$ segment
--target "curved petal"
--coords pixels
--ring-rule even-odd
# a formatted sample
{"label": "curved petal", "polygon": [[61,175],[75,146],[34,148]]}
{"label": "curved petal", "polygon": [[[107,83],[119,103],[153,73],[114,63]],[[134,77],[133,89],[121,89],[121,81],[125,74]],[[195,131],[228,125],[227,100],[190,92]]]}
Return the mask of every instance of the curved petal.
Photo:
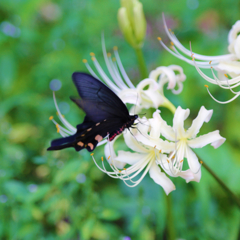
{"label": "curved petal", "polygon": [[174,71],[180,72],[178,73],[180,74],[176,74],[177,80],[178,81],[182,82],[186,80],[186,76],[183,71],[183,68],[177,65],[170,65],[169,68],[173,70]]}
{"label": "curved petal", "polygon": [[155,181],[155,183],[159,184],[164,190],[167,195],[172,191],[176,189],[175,186],[172,181],[168,178],[164,172],[161,172],[160,168],[159,168],[155,162],[153,162],[149,171],[149,174],[151,178]]}
{"label": "curved petal", "polygon": [[153,79],[149,78],[143,80],[136,86],[138,87],[136,87],[138,91],[144,91],[142,90],[146,87],[148,87],[148,89],[153,90],[157,90],[158,88],[158,84]]}
{"label": "curved petal", "polygon": [[188,130],[186,132],[186,137],[189,138],[194,138],[198,133],[200,129],[204,122],[208,122],[210,120],[213,113],[213,110],[206,110],[206,109],[203,105],[200,109],[200,110],[197,117],[193,120],[192,124]]}
{"label": "curved petal", "polygon": [[188,140],[188,143],[189,147],[194,148],[201,148],[205,146],[206,145],[211,143],[211,145],[215,148],[217,148],[224,143],[226,139],[222,137],[219,133],[219,130],[215,130],[215,131],[205,134],[194,139]]}
{"label": "curved petal", "polygon": [[217,65],[216,70],[220,70],[225,71],[229,73],[240,74],[240,63],[237,61],[222,61]]}
{"label": "curved petal", "polygon": [[169,140],[174,141],[176,140],[175,133],[175,132],[172,127],[167,124],[167,122],[163,120],[160,114],[160,110],[158,113],[159,113],[159,120],[161,123],[161,133],[165,138]]}
{"label": "curved petal", "polygon": [[112,164],[116,166],[117,168],[121,169],[127,164],[124,162],[122,162],[114,159],[116,159],[116,154],[113,147],[115,140],[115,138],[112,142],[108,142],[104,147],[105,156],[107,160],[110,163],[108,164]]}
{"label": "curved petal", "polygon": [[190,170],[195,174],[196,174],[200,171],[201,165],[199,162],[197,157],[195,153],[187,146],[186,147],[185,152],[185,156],[187,159]]}
{"label": "curved petal", "polygon": [[[154,107],[157,108],[163,103],[163,98],[158,90],[158,84],[152,79],[148,78],[141,81],[137,86],[137,90],[140,94],[141,92],[141,103],[144,108]],[[147,87],[147,91],[143,89]]]}
{"label": "curved petal", "polygon": [[149,78],[155,79],[157,82],[158,77],[161,75],[166,76],[168,80],[168,85],[167,89],[173,89],[175,87],[176,83],[176,79],[174,71],[170,68],[163,66],[161,66],[150,72]]}
{"label": "curved petal", "polygon": [[143,146],[143,145],[138,142],[135,137],[133,137],[131,133],[128,131],[127,131],[123,133],[124,139],[127,146],[132,150],[136,152],[143,153],[147,152],[146,151],[146,150]]}
{"label": "curved petal", "polygon": [[122,151],[118,151],[118,156],[114,159],[120,162],[123,162],[129,164],[129,165],[133,165],[140,161],[148,155],[148,153],[143,154],[142,152],[142,154],[138,153],[133,153],[128,151],[124,151],[120,150]]}
{"label": "curved petal", "polygon": [[172,92],[172,93],[177,95],[178,94],[182,92],[183,88],[183,83],[179,81],[177,83],[178,88],[177,89],[173,89]]}
{"label": "curved petal", "polygon": [[118,95],[121,100],[125,103],[135,104],[136,105],[140,105],[141,100],[140,99],[140,95],[136,89],[125,89],[121,91]]}
{"label": "curved petal", "polygon": [[179,172],[178,175],[179,176],[186,180],[187,183],[191,181],[194,181],[199,182],[201,178],[201,168],[195,175],[189,168],[188,170]]}
{"label": "curved petal", "polygon": [[133,134],[140,133],[144,135],[147,135],[149,131],[150,127],[150,123],[149,123],[147,118],[145,117],[141,118],[138,118],[137,121],[134,122],[137,123],[137,130],[136,128],[131,130],[135,130],[131,132],[135,133]]}
{"label": "curved petal", "polygon": [[162,103],[163,105],[164,100],[163,96],[161,94],[158,90],[145,90],[144,92],[143,90],[143,95],[144,95],[150,100],[152,104],[151,103],[151,107],[158,108]]}
{"label": "curved petal", "polygon": [[234,47],[234,51],[236,52],[234,52],[238,58],[239,60],[240,58],[240,36],[238,35],[237,39],[235,40]]}
{"label": "curved petal", "polygon": [[161,111],[157,110],[153,113],[153,118],[149,120],[151,127],[150,133],[150,137],[157,139],[160,138],[161,128],[161,119],[159,114],[160,112]]}
{"label": "curved petal", "polygon": [[230,31],[229,30],[228,39],[229,44],[236,39],[240,31],[240,20],[238,20],[232,27]]}
{"label": "curved petal", "polygon": [[[189,116],[190,110],[188,109],[183,109],[179,106],[176,110],[175,115],[174,113],[173,124],[173,128],[177,134],[177,139],[182,137],[185,136],[184,122],[187,117]],[[175,137],[176,139],[176,136]]]}

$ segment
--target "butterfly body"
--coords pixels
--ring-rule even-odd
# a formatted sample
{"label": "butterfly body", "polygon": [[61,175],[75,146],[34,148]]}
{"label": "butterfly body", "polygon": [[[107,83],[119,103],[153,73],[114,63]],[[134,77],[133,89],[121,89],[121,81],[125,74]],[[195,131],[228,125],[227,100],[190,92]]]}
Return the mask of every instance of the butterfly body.
{"label": "butterfly body", "polygon": [[125,105],[116,94],[101,82],[92,76],[85,73],[75,72],[72,77],[81,99],[77,98],[71,98],[77,105],[85,111],[86,115],[83,122],[77,126],[77,131],[74,135],[67,137],[53,140],[48,150],[58,150],[73,146],[77,152],[85,148],[90,152],[94,150],[98,143],[104,138],[108,136],[109,141],[112,141],[115,137],[123,132],[125,128],[129,129],[134,123],[134,121],[139,117],[136,115],[130,115]]}

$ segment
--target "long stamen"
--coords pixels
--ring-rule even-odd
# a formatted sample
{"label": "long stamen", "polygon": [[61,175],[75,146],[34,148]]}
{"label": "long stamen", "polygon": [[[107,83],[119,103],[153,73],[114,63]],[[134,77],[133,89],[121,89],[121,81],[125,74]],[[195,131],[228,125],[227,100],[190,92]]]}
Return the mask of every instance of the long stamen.
{"label": "long stamen", "polygon": [[[191,56],[191,51],[190,51],[183,46],[179,41],[172,31],[168,31],[170,30],[168,29],[164,15],[163,13],[162,15],[165,31],[167,34],[169,38],[177,47],[180,50],[185,54],[188,56]],[[235,59],[235,58],[234,54],[230,54],[215,56],[208,56],[197,54],[195,54],[196,58],[196,59],[201,60],[209,61],[212,60],[220,61],[221,60],[231,60]]]}
{"label": "long stamen", "polygon": [[228,76],[227,74],[224,74],[227,79],[226,78],[227,84],[227,86],[223,86],[220,80],[218,79],[213,71],[212,66],[211,68],[212,74],[214,78],[218,84],[219,86],[220,87],[224,89],[229,89],[233,94],[237,94],[240,93],[240,91],[237,92],[232,90],[234,88],[240,85],[240,83],[238,83],[234,85],[230,86]]}
{"label": "long stamen", "polygon": [[83,62],[88,70],[91,74],[93,76],[98,79],[100,79],[98,77],[88,63],[86,59],[83,59]]}
{"label": "long stamen", "polygon": [[[215,84],[216,85],[218,84],[215,79],[213,79],[209,77],[201,71],[199,67],[198,66],[195,61],[195,57],[193,57],[192,60],[196,69],[201,76],[206,80],[211,83]],[[240,76],[237,77],[232,79],[227,81],[228,80],[221,80],[222,83],[226,85],[229,85],[227,84],[232,85],[238,83],[240,80]],[[192,52],[191,44],[190,42],[190,46],[191,52]],[[196,54],[192,53],[192,56],[196,56],[194,55]]]}
{"label": "long stamen", "polygon": [[118,53],[117,47],[115,47],[113,48],[115,57],[121,73],[125,81],[128,85],[131,88],[135,88],[135,86],[134,86],[126,73],[126,72],[122,64],[120,57]]}
{"label": "long stamen", "polygon": [[120,89],[110,80],[101,67],[97,60],[95,56],[94,57],[93,55],[92,60],[98,72],[102,78],[111,89],[117,93],[121,92],[120,91]]}
{"label": "long stamen", "polygon": [[107,54],[106,49],[104,38],[104,36],[102,33],[102,48],[103,54],[105,61],[106,65],[111,76],[114,81],[118,86],[119,87],[122,89],[127,88],[124,84],[119,74],[119,77],[116,73],[115,68],[114,70],[114,65],[112,64],[111,55],[109,54]]}
{"label": "long stamen", "polygon": [[63,125],[64,125],[71,131],[71,135],[72,134],[76,133],[76,128],[73,127],[62,115],[58,107],[55,95],[55,92],[53,92],[53,95],[54,103],[58,113],[58,116]]}
{"label": "long stamen", "polygon": [[205,88],[206,87],[209,94],[213,100],[221,104],[226,104],[231,102],[237,98],[240,94],[240,93],[237,94],[232,98],[226,101],[220,101],[218,100],[214,97],[213,96],[210,91],[207,84],[206,86],[205,84]]}
{"label": "long stamen", "polygon": [[52,122],[56,125],[58,125],[59,130],[62,130],[65,134],[66,132],[67,136],[72,135],[72,132],[65,128],[64,128],[60,125],[53,119],[52,118]]}
{"label": "long stamen", "polygon": [[127,89],[128,88],[123,81],[117,69],[117,68],[116,64],[114,64],[110,54],[108,54],[108,59],[110,67],[112,71],[115,76],[115,82],[118,86],[120,88],[123,90],[123,89]]}
{"label": "long stamen", "polygon": [[[113,178],[119,178],[111,175],[116,173],[113,172],[110,172],[105,169],[105,165],[103,170],[97,163],[93,155],[91,155],[93,160],[95,164],[98,168],[100,170],[108,175]],[[102,161],[103,163],[103,158]]]}

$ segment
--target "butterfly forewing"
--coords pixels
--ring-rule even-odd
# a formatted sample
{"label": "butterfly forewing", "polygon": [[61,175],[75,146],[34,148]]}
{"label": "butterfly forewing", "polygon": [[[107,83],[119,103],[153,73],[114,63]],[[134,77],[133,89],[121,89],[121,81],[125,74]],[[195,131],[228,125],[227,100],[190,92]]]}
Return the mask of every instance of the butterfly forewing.
{"label": "butterfly forewing", "polygon": [[126,119],[129,115],[128,109],[126,107],[117,95],[108,88],[108,87],[98,80],[90,75],[89,74],[76,72],[72,74],[74,84],[76,85],[79,94],[82,99],[72,98],[86,113],[90,119],[101,121],[102,115],[104,118],[113,117],[113,116],[124,119],[126,122]]}

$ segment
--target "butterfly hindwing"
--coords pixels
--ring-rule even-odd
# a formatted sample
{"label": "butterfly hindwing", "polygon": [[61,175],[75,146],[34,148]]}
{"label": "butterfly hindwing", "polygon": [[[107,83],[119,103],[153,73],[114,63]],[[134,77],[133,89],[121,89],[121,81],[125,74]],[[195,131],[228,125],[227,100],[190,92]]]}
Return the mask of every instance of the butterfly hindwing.
{"label": "butterfly hindwing", "polygon": [[[109,134],[113,132],[116,128],[120,128],[122,126],[122,122],[117,119],[106,119],[101,122],[93,123],[88,122],[88,124],[87,125],[84,121],[83,123],[78,125],[77,128],[77,132],[73,135],[68,137],[56,139],[51,142],[51,147],[47,149],[50,150],[60,150],[69,147],[74,147],[76,151],[79,151],[85,148],[90,152],[94,150],[98,143]],[[88,128],[82,128],[83,126]]]}

